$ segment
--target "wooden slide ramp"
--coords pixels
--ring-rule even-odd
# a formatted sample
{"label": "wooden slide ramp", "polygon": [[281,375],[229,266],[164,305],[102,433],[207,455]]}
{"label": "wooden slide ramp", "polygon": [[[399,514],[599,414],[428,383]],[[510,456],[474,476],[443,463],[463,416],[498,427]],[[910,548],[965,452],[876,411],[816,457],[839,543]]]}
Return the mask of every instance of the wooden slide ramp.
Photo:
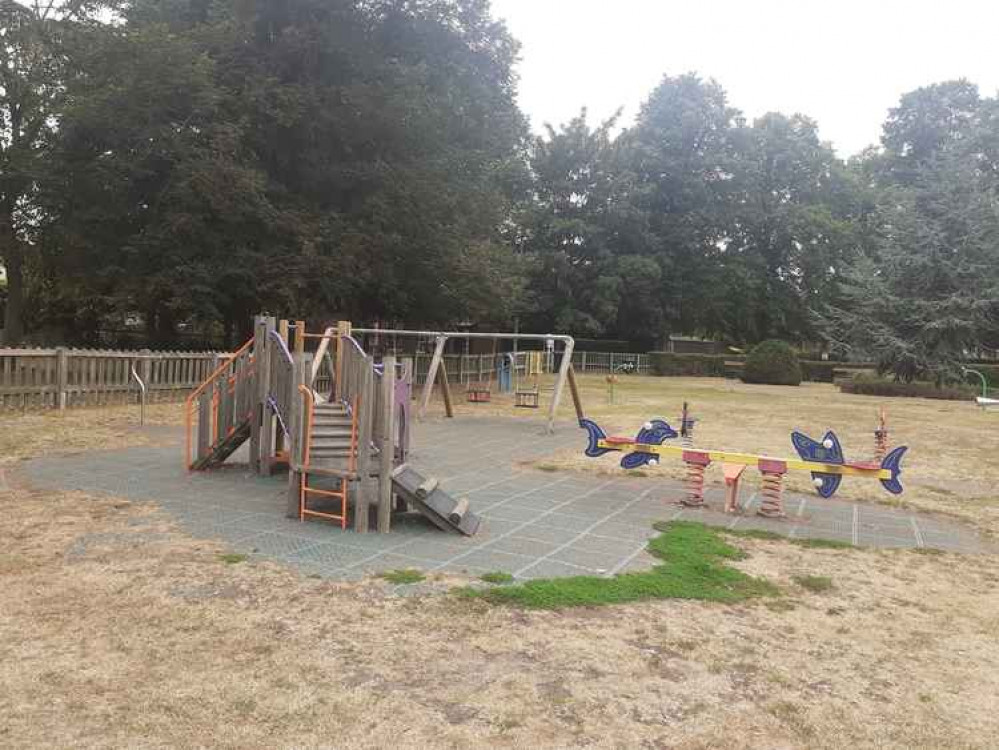
{"label": "wooden slide ramp", "polygon": [[251,433],[251,419],[246,419],[235,426],[230,433],[221,439],[205,453],[191,463],[190,468],[196,471],[204,470],[221,464],[249,438]]}
{"label": "wooden slide ramp", "polygon": [[442,530],[457,532],[467,536],[473,536],[481,525],[479,517],[470,512],[467,499],[456,499],[442,489],[436,478],[423,476],[408,464],[402,464],[392,472],[392,481],[395,492]]}

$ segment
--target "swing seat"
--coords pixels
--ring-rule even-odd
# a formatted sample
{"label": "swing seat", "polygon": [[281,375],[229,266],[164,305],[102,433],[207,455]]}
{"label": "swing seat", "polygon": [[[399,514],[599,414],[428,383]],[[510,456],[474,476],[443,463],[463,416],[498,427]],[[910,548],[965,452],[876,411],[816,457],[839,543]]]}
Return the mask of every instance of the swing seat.
{"label": "swing seat", "polygon": [[489,385],[484,383],[469,383],[466,388],[467,401],[471,403],[483,403],[491,401],[491,389]]}
{"label": "swing seat", "polygon": [[535,387],[518,389],[515,393],[515,407],[532,408],[539,408],[539,390],[537,386],[533,386]]}

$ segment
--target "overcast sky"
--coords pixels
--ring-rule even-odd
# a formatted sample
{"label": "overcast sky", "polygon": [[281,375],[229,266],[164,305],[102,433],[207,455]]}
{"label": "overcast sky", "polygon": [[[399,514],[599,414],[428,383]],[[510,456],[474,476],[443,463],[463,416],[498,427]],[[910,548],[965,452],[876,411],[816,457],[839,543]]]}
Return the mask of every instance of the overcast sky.
{"label": "overcast sky", "polygon": [[830,141],[844,158],[877,141],[886,113],[902,93],[930,83],[964,76],[978,85],[983,95],[994,96],[999,85],[999,5],[995,0],[864,0],[682,0],[492,0],[494,16],[504,19],[521,44],[520,103],[537,132],[545,122],[564,123],[586,105],[594,122],[624,107],[624,124],[630,123],[639,106],[663,75],[694,71],[717,80],[728,93],[730,103],[752,118],[769,111],[806,114],[818,121],[822,139]]}

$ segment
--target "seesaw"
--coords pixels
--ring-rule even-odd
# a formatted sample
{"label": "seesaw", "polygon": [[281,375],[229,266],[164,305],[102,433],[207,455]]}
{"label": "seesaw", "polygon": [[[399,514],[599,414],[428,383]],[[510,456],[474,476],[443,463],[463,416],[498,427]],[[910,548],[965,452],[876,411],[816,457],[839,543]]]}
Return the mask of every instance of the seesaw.
{"label": "seesaw", "polygon": [[679,445],[666,445],[665,441],[679,437],[679,433],[663,420],[655,419],[645,423],[635,438],[607,436],[593,420],[583,419],[578,424],[588,432],[589,444],[584,452],[587,457],[598,457],[610,452],[624,453],[620,463],[623,468],[631,469],[658,464],[661,457],[679,457],[687,466],[687,496],[680,501],[685,505],[699,506],[704,504],[703,491],[705,469],[713,462],[722,463],[730,490],[725,511],[734,511],[739,477],[746,466],[756,466],[763,476],[761,515],[783,517],[782,491],[783,475],[790,470],[809,471],[819,495],[827,499],[836,493],[844,475],[879,480],[884,488],[892,494],[900,494],[903,490],[899,477],[901,473],[901,461],[907,449],[904,445],[887,452],[887,431],[883,411],[879,428],[875,433],[877,451],[881,460],[868,462],[846,462],[839,439],[829,430],[820,443],[800,432],[792,432],[791,439],[800,459],[786,459],[747,453],[702,449]]}

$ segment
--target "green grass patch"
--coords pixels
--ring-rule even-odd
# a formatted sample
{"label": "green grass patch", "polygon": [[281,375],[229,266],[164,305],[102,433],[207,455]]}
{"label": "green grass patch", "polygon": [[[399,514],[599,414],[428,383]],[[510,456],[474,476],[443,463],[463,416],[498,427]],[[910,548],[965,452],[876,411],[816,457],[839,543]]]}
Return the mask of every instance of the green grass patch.
{"label": "green grass patch", "polygon": [[841,541],[816,538],[809,538],[805,539],[797,539],[791,540],[797,545],[808,548],[825,549],[857,549],[853,544]]}
{"label": "green grass patch", "polygon": [[380,574],[380,577],[394,584],[412,584],[420,582],[424,580],[425,576],[421,571],[414,569],[400,569],[398,570],[386,571]]}
{"label": "green grass patch", "polygon": [[248,556],[244,554],[232,553],[220,554],[218,559],[227,564],[236,564],[244,562],[248,559]]}
{"label": "green grass patch", "polygon": [[801,576],[794,576],[793,579],[796,584],[809,591],[815,593],[824,593],[832,590],[834,586],[832,579],[826,576],[806,575]]}
{"label": "green grass patch", "polygon": [[855,549],[854,545],[847,542],[832,540],[812,538],[793,538],[771,531],[759,529],[726,529],[723,533],[732,536],[769,541],[781,541],[807,548],[840,549]]}
{"label": "green grass patch", "polygon": [[728,535],[737,537],[773,541],[793,541],[788,537],[775,532],[766,530],[748,528],[750,529],[727,529],[723,532]]}
{"label": "green grass patch", "polygon": [[485,582],[495,584],[506,584],[514,582],[514,576],[508,572],[498,571],[488,572],[480,576],[480,579]]}
{"label": "green grass patch", "polygon": [[725,561],[743,559],[744,553],[725,542],[719,531],[699,523],[683,522],[668,522],[654,525],[661,534],[649,542],[648,551],[663,562],[649,571],[620,574],[609,578],[589,576],[531,580],[523,584],[483,590],[463,589],[457,592],[462,597],[482,599],[493,603],[516,605],[530,608],[553,609],[576,606],[592,606],[652,599],[678,598],[733,603],[757,597],[778,595],[779,591],[771,582],[750,576],[730,566]]}

